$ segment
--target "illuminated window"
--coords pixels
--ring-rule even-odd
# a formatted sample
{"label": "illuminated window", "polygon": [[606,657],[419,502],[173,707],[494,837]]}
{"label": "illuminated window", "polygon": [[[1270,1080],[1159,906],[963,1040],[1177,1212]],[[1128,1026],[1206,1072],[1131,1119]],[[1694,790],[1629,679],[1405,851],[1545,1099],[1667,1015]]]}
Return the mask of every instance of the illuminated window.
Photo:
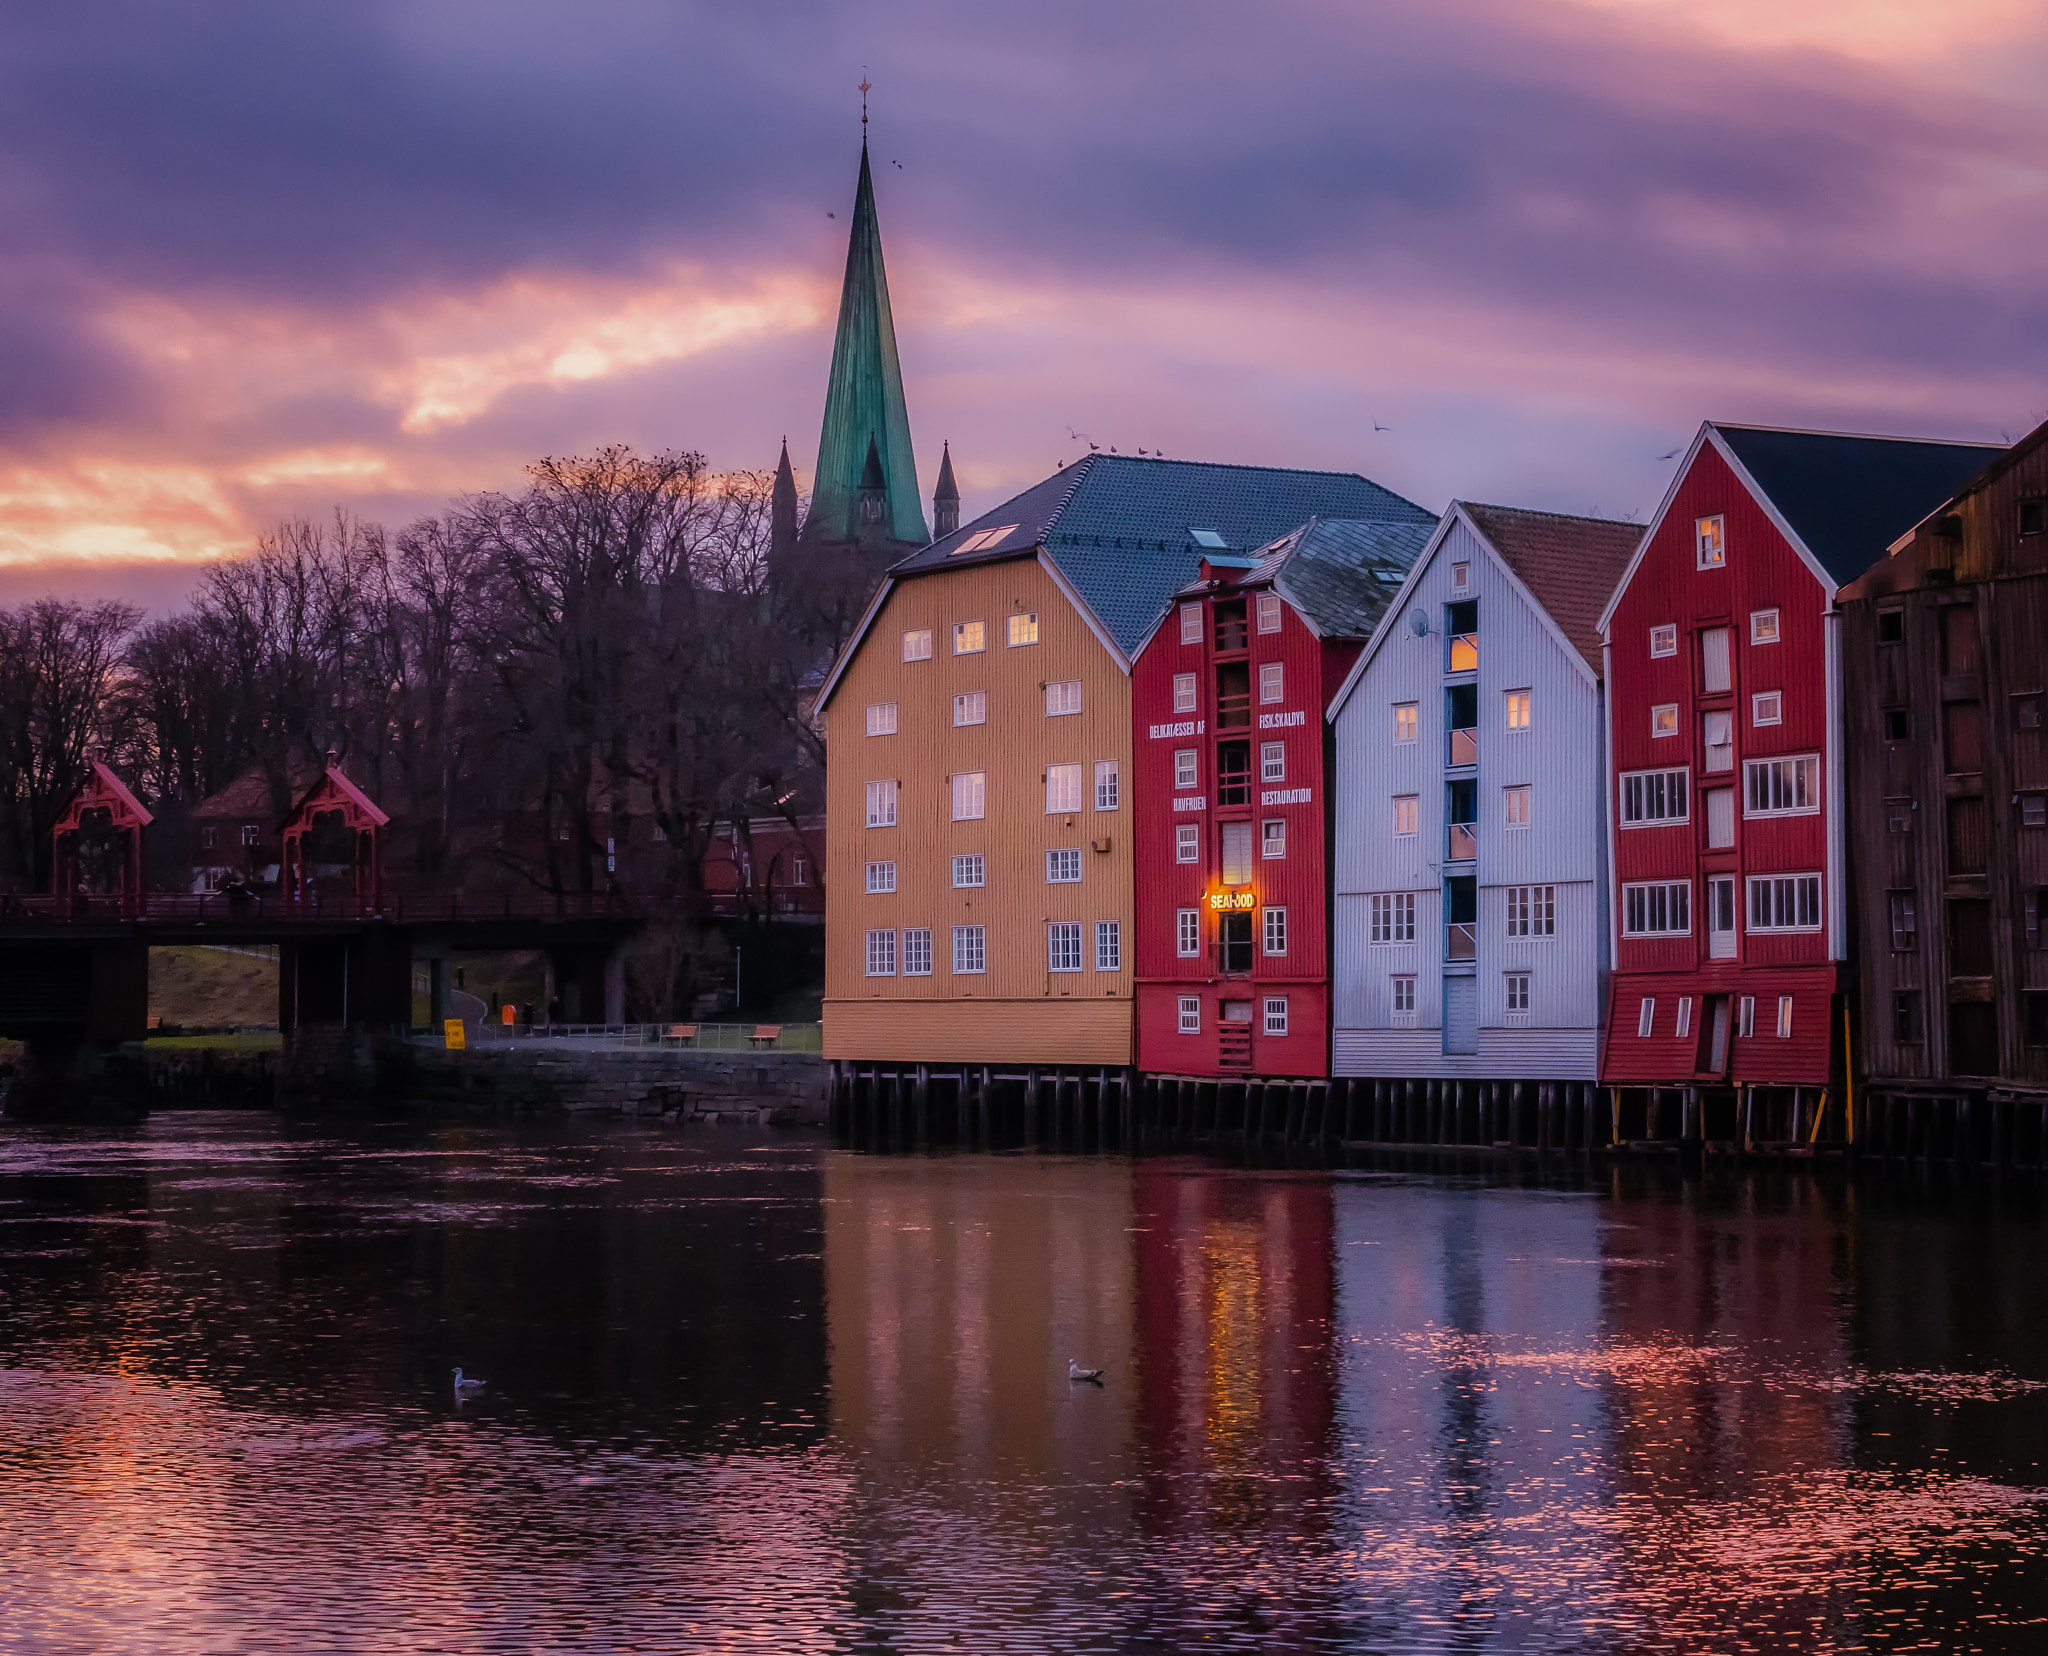
{"label": "illuminated window", "polygon": [[1398,836],[1415,835],[1418,830],[1418,796],[1397,796],[1393,799],[1394,833]]}
{"label": "illuminated window", "polygon": [[1529,785],[1516,785],[1503,788],[1504,812],[1504,824],[1510,828],[1527,828],[1530,822],[1530,796],[1531,790]]}
{"label": "illuminated window", "polygon": [[1252,842],[1252,824],[1248,822],[1225,822],[1219,826],[1220,876],[1222,883],[1228,886],[1248,885],[1252,881],[1254,869]]}
{"label": "illuminated window", "polygon": [[1039,641],[1039,623],[1037,615],[1032,613],[1014,613],[1008,617],[1008,631],[1007,642],[1010,647],[1036,645]]}
{"label": "illuminated window", "polygon": [[1280,632],[1282,623],[1281,612],[1281,600],[1276,593],[1266,592],[1258,595],[1256,605],[1257,631],[1263,634]]}
{"label": "illuminated window", "polygon": [[1718,514],[1696,519],[1695,530],[1697,567],[1701,569],[1724,567],[1726,558],[1724,517]]}
{"label": "illuminated window", "polygon": [[1679,730],[1678,717],[1679,710],[1677,704],[1666,704],[1652,707],[1652,738],[1675,736]]}
{"label": "illuminated window", "polygon": [[930,660],[933,652],[933,633],[930,628],[906,630],[903,635],[903,659],[907,662]]}
{"label": "illuminated window", "polygon": [[986,647],[986,631],[984,622],[978,620],[956,624],[953,630],[953,654],[958,655],[983,652]]}
{"label": "illuminated window", "polygon": [[1778,1001],[1777,1014],[1777,1036],[1781,1039],[1788,1039],[1792,1036],[1793,1013],[1793,996],[1781,996]]}
{"label": "illuminated window", "polygon": [[867,708],[867,735],[872,737],[897,733],[897,703],[890,702],[881,704],[870,704]]}
{"label": "illuminated window", "polygon": [[1650,628],[1650,653],[1653,658],[1671,656],[1677,654],[1677,629],[1675,624],[1666,624]]}
{"label": "illuminated window", "polygon": [[1416,703],[1394,704],[1394,740],[1398,743],[1412,743],[1418,739],[1418,709]]}
{"label": "illuminated window", "polygon": [[1750,638],[1753,645],[1778,642],[1780,634],[1779,609],[1771,608],[1752,612],[1750,619]]}
{"label": "illuminated window", "polygon": [[1510,731],[1526,731],[1530,728],[1531,692],[1526,689],[1505,692],[1505,712],[1506,728]]}

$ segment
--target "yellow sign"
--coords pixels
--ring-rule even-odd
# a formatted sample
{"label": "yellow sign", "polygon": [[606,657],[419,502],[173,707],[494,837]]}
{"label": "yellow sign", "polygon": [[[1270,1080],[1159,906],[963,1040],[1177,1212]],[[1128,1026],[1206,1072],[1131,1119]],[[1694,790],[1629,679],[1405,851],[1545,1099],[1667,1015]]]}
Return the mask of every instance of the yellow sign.
{"label": "yellow sign", "polygon": [[1249,889],[1211,893],[1208,900],[1212,910],[1249,910],[1256,906],[1256,894]]}
{"label": "yellow sign", "polygon": [[446,1050],[465,1050],[465,1031],[463,1019],[458,1018],[444,1019],[445,1045]]}

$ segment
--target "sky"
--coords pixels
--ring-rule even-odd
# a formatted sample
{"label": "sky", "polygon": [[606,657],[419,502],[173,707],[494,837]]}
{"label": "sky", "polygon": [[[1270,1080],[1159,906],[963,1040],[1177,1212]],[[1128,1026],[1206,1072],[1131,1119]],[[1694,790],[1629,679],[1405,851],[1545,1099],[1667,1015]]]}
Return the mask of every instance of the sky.
{"label": "sky", "polygon": [[859,81],[867,76],[879,210],[923,494],[948,439],[969,517],[1098,443],[1182,458],[1356,470],[1437,511],[1452,497],[1647,518],[1702,418],[1982,440],[2018,435],[2048,417],[2048,10],[2037,0],[1266,0],[1035,0],[1018,4],[471,0],[77,0],[0,15],[0,604],[51,591],[175,608],[202,561],[243,551],[281,517],[343,508],[396,526],[473,491],[517,487],[530,460],[615,443],[702,451],[716,470],[772,467],[785,434],[802,482],[814,460],[861,133]]}

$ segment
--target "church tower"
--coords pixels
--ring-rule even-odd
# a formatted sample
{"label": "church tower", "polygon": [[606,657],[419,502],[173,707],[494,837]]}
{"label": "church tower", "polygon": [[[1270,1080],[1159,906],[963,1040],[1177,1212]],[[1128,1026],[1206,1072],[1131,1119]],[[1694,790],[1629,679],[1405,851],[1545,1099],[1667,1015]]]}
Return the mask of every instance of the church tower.
{"label": "church tower", "polygon": [[864,139],[810,509],[797,541],[799,563],[808,564],[807,553],[852,548],[875,578],[892,563],[930,542],[917,491],[917,477],[889,299],[867,146]]}
{"label": "church tower", "polygon": [[949,441],[942,450],[942,462],[933,498],[933,539],[941,539],[955,532],[959,527],[960,498],[950,461]]}

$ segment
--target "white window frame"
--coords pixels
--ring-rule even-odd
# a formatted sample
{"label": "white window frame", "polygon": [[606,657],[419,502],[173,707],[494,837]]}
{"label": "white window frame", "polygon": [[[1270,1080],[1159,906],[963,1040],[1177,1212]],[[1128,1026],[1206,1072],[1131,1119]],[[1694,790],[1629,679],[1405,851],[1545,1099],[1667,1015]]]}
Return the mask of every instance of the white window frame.
{"label": "white window frame", "polygon": [[982,853],[956,854],[952,859],[952,884],[954,888],[980,888],[986,885],[986,862]]}
{"label": "white window frame", "polygon": [[952,812],[951,821],[981,820],[985,818],[987,805],[986,772],[975,771],[954,773],[950,779]]}
{"label": "white window frame", "polygon": [[1415,837],[1419,831],[1419,795],[1410,794],[1393,796],[1394,816],[1393,834],[1397,837]]}
{"label": "white window frame", "polygon": [[[1692,886],[1689,879],[1623,883],[1621,887],[1622,911],[1622,935],[1627,938],[1649,939],[1692,936],[1693,922]],[[1656,917],[1652,911],[1659,905],[1651,893],[1662,893],[1663,925],[1648,924]],[[1684,908],[1684,923],[1681,927],[1669,924],[1672,909],[1676,905]],[[1643,898],[1640,907],[1632,900],[1638,893]],[[1644,924],[1635,924],[1639,915]],[[1674,902],[1673,893],[1678,894],[1678,902]]]}
{"label": "white window frame", "polygon": [[898,783],[895,779],[870,780],[866,785],[867,828],[894,827],[898,821]]}
{"label": "white window frame", "polygon": [[1198,708],[1198,675],[1191,673],[1176,673],[1173,678],[1173,709],[1176,713],[1195,712]]}
{"label": "white window frame", "polygon": [[953,654],[957,656],[976,653],[984,653],[986,649],[986,623],[980,619],[955,623],[953,629]]}
{"label": "white window frame", "polygon": [[1749,620],[1750,628],[1750,643],[1754,645],[1773,644],[1779,641],[1781,636],[1781,624],[1780,611],[1776,606],[1751,612]]}
{"label": "white window frame", "polygon": [[928,627],[919,629],[908,629],[903,634],[903,658],[904,662],[926,661],[933,658],[933,629]]}
{"label": "white window frame", "polygon": [[1175,861],[1179,864],[1194,864],[1200,862],[1200,829],[1197,823],[1176,824],[1175,837]]}
{"label": "white window frame", "polygon": [[1754,692],[1751,697],[1753,727],[1777,726],[1783,722],[1783,692],[1778,690]]}
{"label": "white window frame", "polygon": [[[1731,774],[1734,769],[1735,728],[1732,710],[1716,709],[1703,712],[1701,716],[1701,747],[1703,775],[1718,775]],[[1713,741],[1716,721],[1722,721],[1725,740],[1720,742]],[[1725,763],[1715,761],[1725,756]]]}
{"label": "white window frame", "polygon": [[[1818,754],[1776,756],[1745,761],[1743,765],[1743,815],[1750,818],[1779,817],[1818,814],[1822,807],[1820,758]],[[1758,775],[1772,776],[1781,767],[1790,767],[1790,791],[1796,795],[1802,766],[1806,768],[1808,804],[1788,806],[1768,805],[1760,809],[1753,806]],[[1773,780],[1765,785],[1772,794],[1778,791],[1778,781]]]}
{"label": "white window frame", "polygon": [[1055,848],[1045,851],[1045,880],[1049,884],[1080,883],[1082,878],[1082,860],[1079,848]]}
{"label": "white window frame", "polygon": [[894,893],[897,888],[897,865],[893,860],[869,861],[865,866],[865,894],[881,894]]}
{"label": "white window frame", "polygon": [[1256,629],[1261,634],[1279,633],[1282,627],[1281,598],[1275,592],[1260,592],[1256,598]]}
{"label": "white window frame", "polygon": [[955,975],[983,975],[986,971],[986,927],[981,925],[957,925],[952,928],[953,946],[953,961],[952,970]]}
{"label": "white window frame", "polygon": [[1778,1000],[1776,1033],[1779,1039],[1790,1039],[1793,1031],[1793,1019],[1794,997],[1789,995],[1781,995]]}
{"label": "white window frame", "polygon": [[1285,858],[1287,841],[1285,818],[1262,819],[1260,842],[1261,860],[1281,860]]}
{"label": "white window frame", "polygon": [[1504,707],[1505,729],[1512,734],[1525,734],[1531,729],[1532,691],[1528,688],[1522,688],[1504,692]]}
{"label": "white window frame", "polygon": [[1048,921],[1047,926],[1047,970],[1049,974],[1059,975],[1082,972],[1082,923],[1078,921]]}
{"label": "white window frame", "polygon": [[1176,911],[1176,954],[1178,958],[1195,958],[1201,955],[1201,910],[1194,908],[1181,908]]}
{"label": "white window frame", "polygon": [[1288,999],[1285,995],[1263,997],[1263,1032],[1269,1036],[1286,1036],[1288,1032]]}
{"label": "white window frame", "polygon": [[1179,616],[1180,642],[1184,645],[1202,643],[1204,637],[1203,604],[1199,602],[1190,602],[1179,605]]}
{"label": "white window frame", "polygon": [[1412,945],[1416,939],[1416,906],[1414,892],[1373,893],[1370,898],[1369,940],[1373,946],[1397,946]]}
{"label": "white window frame", "polygon": [[898,732],[897,702],[868,704],[866,711],[867,719],[866,735],[870,737],[892,735]]}
{"label": "white window frame", "polygon": [[1284,782],[1286,777],[1286,745],[1283,741],[1263,742],[1260,749],[1261,783],[1273,783]]}
{"label": "white window frame", "polygon": [[1177,1032],[1181,1034],[1201,1034],[1201,996],[1178,996],[1178,1017]]}
{"label": "white window frame", "polygon": [[957,692],[953,699],[953,725],[957,728],[986,724],[986,691]]}
{"label": "white window frame", "polygon": [[[1622,772],[1618,780],[1620,826],[1625,829],[1680,825],[1690,821],[1690,773],[1688,767],[1659,767],[1654,769]],[[1666,806],[1677,805],[1676,814],[1651,815],[1643,814],[1641,807],[1648,802],[1652,791],[1650,781],[1657,778]],[[1630,814],[1631,791],[1636,795],[1636,814]],[[1633,791],[1630,783],[1639,784]]]}
{"label": "white window frame", "polygon": [[1288,952],[1288,927],[1287,910],[1284,905],[1266,905],[1262,912],[1262,952],[1265,956],[1277,958],[1285,957]]}
{"label": "white window frame", "polygon": [[893,928],[869,929],[865,935],[866,977],[896,977],[897,934]]}
{"label": "white window frame", "polygon": [[1505,916],[1505,936],[1512,938],[1555,937],[1555,885],[1523,885],[1504,888]]}
{"label": "white window frame", "polygon": [[[1791,873],[1752,875],[1746,878],[1745,907],[1747,930],[1753,934],[1815,933],[1823,930],[1825,914],[1822,875],[1814,870]],[[1780,918],[1788,909],[1794,917],[1789,924]],[[1811,912],[1811,920],[1801,918],[1802,911]],[[1759,921],[1759,901],[1766,919]]]}
{"label": "white window frame", "polygon": [[1695,540],[1696,568],[1700,570],[1718,569],[1726,567],[1727,550],[1726,545],[1725,514],[1718,513],[1695,518]]}
{"label": "white window frame", "polygon": [[1064,762],[1048,765],[1045,775],[1045,814],[1073,814],[1082,811],[1082,766],[1077,762]]}
{"label": "white window frame", "polygon": [[1655,997],[1643,997],[1639,1003],[1637,1038],[1642,1039],[1650,1038],[1654,1033]]}
{"label": "white window frame", "polygon": [[1262,705],[1282,703],[1285,698],[1285,685],[1284,664],[1280,662],[1267,662],[1259,665],[1259,700]]}
{"label": "white window frame", "polygon": [[1045,691],[1045,712],[1047,717],[1077,716],[1082,712],[1082,681],[1053,681],[1046,684]]}
{"label": "white window frame", "polygon": [[1419,704],[1414,702],[1393,704],[1395,739],[1396,744],[1413,744],[1419,739]]}
{"label": "white window frame", "polygon": [[1094,809],[1098,812],[1114,812],[1120,808],[1120,777],[1119,760],[1096,761],[1094,769],[1095,799]]}
{"label": "white window frame", "polygon": [[1651,735],[1654,740],[1677,736],[1680,732],[1678,704],[1658,704],[1651,708]]}
{"label": "white window frame", "polygon": [[1121,972],[1121,943],[1120,920],[1098,920],[1095,924],[1095,970],[1099,972]]}
{"label": "white window frame", "polygon": [[1678,630],[1675,622],[1651,626],[1649,634],[1649,653],[1652,659],[1674,656],[1678,653]]}
{"label": "white window frame", "polygon": [[933,934],[931,928],[906,928],[902,933],[902,976],[931,976],[933,972]]}
{"label": "white window frame", "polygon": [[1505,785],[1502,790],[1503,804],[1503,825],[1508,829],[1525,830],[1530,826],[1531,794],[1532,790],[1529,784]]}
{"label": "white window frame", "polygon": [[[1700,629],[1696,635],[1699,644],[1701,693],[1711,695],[1726,693],[1732,690],[1735,660],[1732,626],[1720,625]],[[1725,682],[1715,683],[1709,669],[1713,664],[1709,641],[1717,637],[1726,640],[1719,665],[1725,672]]]}
{"label": "white window frame", "polygon": [[1390,1014],[1397,1020],[1404,1019],[1411,1023],[1415,1020],[1417,1004],[1417,976],[1410,973],[1391,974],[1390,981]]}
{"label": "white window frame", "polygon": [[1745,1039],[1754,1037],[1754,1020],[1755,998],[1751,996],[1741,996],[1738,1001],[1737,1016],[1737,1037]]}
{"label": "white window frame", "polygon": [[1013,612],[1007,619],[1007,646],[1011,648],[1033,646],[1039,644],[1039,618],[1035,612]]}
{"label": "white window frame", "polygon": [[1174,772],[1173,786],[1176,791],[1192,790],[1199,787],[1199,749],[1175,749],[1173,754]]}
{"label": "white window frame", "polygon": [[1504,972],[1504,1013],[1509,1016],[1527,1016],[1530,1010],[1530,982],[1532,974],[1526,970]]}

